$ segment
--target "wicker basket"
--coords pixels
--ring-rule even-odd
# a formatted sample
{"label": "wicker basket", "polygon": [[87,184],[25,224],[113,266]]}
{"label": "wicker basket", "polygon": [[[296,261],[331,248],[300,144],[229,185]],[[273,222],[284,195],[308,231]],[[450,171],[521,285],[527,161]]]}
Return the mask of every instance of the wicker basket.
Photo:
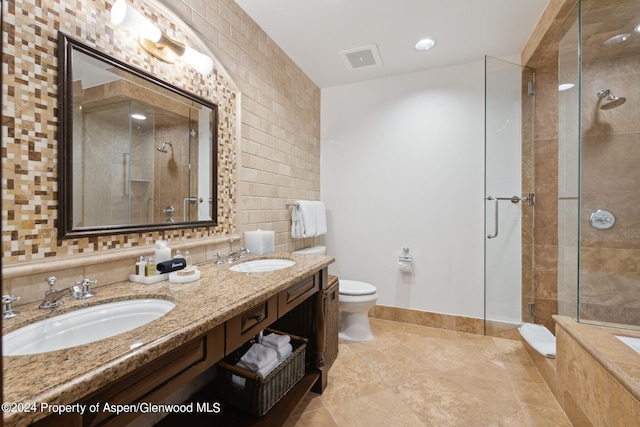
{"label": "wicker basket", "polygon": [[[272,408],[305,374],[305,353],[306,343],[303,338],[291,335],[292,353],[289,357],[264,378],[236,366],[235,365],[252,344],[251,342],[245,344],[224,359],[218,364],[219,370],[217,382],[219,395],[222,400],[243,411],[255,416],[262,416]],[[244,378],[244,386],[234,384],[232,374]]]}

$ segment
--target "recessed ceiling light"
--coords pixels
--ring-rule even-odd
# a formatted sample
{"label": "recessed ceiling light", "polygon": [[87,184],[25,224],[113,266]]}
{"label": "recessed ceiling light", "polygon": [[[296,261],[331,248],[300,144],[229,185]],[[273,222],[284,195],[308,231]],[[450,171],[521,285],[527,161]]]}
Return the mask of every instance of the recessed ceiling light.
{"label": "recessed ceiling light", "polygon": [[425,51],[430,49],[434,47],[436,43],[436,41],[430,38],[425,38],[416,43],[415,48],[417,50],[421,51]]}
{"label": "recessed ceiling light", "polygon": [[621,43],[627,40],[631,35],[632,34],[626,33],[624,34],[619,34],[608,39],[603,44],[607,46],[611,45]]}
{"label": "recessed ceiling light", "polygon": [[563,83],[565,84],[560,84],[558,88],[559,91],[563,91],[568,90],[574,87],[574,84],[572,83]]}

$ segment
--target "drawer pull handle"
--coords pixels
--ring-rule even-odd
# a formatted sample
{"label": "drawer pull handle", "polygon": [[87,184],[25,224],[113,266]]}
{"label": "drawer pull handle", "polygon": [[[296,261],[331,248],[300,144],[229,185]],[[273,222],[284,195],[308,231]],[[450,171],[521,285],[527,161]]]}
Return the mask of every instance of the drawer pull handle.
{"label": "drawer pull handle", "polygon": [[256,320],[258,323],[264,320],[265,318],[264,314],[257,314],[255,315],[250,317],[250,319]]}

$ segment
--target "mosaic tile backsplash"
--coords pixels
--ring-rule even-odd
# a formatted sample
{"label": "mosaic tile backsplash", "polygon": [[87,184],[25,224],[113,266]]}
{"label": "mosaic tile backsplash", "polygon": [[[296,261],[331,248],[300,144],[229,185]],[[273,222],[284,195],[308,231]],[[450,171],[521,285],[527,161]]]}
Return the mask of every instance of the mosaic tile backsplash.
{"label": "mosaic tile backsplash", "polygon": [[[235,206],[236,137],[237,126],[235,89],[222,72],[215,70],[205,79],[187,65],[162,63],[141,50],[125,30],[113,27],[109,17],[112,1],[63,0],[54,2],[37,0],[8,1],[3,2],[2,109],[2,257],[4,265],[60,256],[147,245],[159,238],[177,240],[229,234],[236,231]],[[218,226],[214,227],[63,240],[57,239],[58,185],[58,83],[57,42],[58,30],[120,60],[155,75],[176,86],[212,101],[219,106],[218,149]],[[153,7],[143,1],[129,1],[131,5],[160,26],[169,36],[198,48],[198,43],[182,32],[179,25],[162,15]]]}

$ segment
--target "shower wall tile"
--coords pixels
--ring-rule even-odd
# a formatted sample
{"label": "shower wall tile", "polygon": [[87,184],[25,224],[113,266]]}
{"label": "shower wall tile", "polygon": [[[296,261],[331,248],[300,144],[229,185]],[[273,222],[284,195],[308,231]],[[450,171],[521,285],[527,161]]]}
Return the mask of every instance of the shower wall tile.
{"label": "shower wall tile", "polygon": [[554,246],[546,246],[536,245],[536,267],[534,273],[535,280],[534,293],[534,297],[539,298],[557,300],[558,296],[557,286],[558,262],[558,247]]}
{"label": "shower wall tile", "polygon": [[557,60],[551,67],[539,68],[535,69],[536,89],[534,132],[536,143],[541,140],[553,140],[558,138],[558,91]]}
{"label": "shower wall tile", "polygon": [[535,243],[536,246],[542,245],[543,246],[547,245],[556,246],[558,241],[558,206],[557,193],[542,193],[536,192],[535,221],[534,227]]}
{"label": "shower wall tile", "polygon": [[534,162],[535,188],[537,193],[557,193],[558,181],[558,141],[556,137],[552,139],[537,139],[534,143]]}
{"label": "shower wall tile", "polygon": [[552,317],[558,313],[558,300],[556,299],[534,298],[535,308],[535,323],[544,325],[548,329],[552,331],[555,329],[555,323]]}

